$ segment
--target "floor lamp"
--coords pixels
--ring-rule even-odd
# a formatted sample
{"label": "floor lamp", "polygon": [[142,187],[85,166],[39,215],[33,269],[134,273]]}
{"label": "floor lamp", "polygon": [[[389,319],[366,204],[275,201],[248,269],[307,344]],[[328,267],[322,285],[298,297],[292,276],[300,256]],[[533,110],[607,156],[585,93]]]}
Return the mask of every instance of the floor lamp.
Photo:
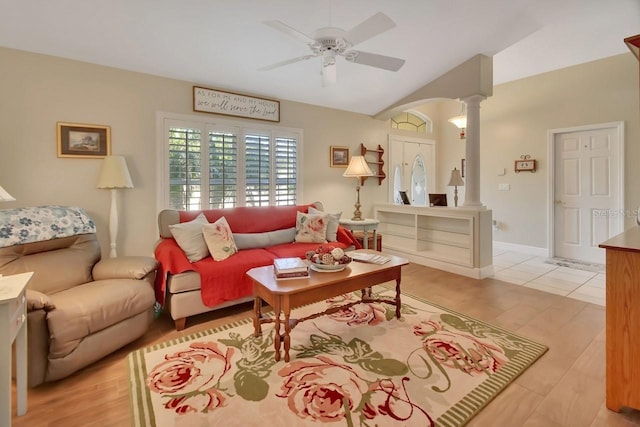
{"label": "floor lamp", "polygon": [[111,189],[111,202],[109,228],[110,234],[110,257],[117,257],[116,241],[118,230],[117,197],[117,189],[134,188],[124,156],[105,156],[100,173],[97,188],[102,189]]}
{"label": "floor lamp", "polygon": [[461,171],[456,168],[454,168],[451,173],[450,181],[449,182],[448,186],[454,186],[454,202],[456,208],[458,205],[458,186],[464,186],[464,182],[461,176],[460,172]]}
{"label": "floor lamp", "polygon": [[361,177],[373,176],[373,172],[372,172],[363,156],[352,156],[348,166],[343,175],[345,177],[355,177],[357,180],[357,185],[356,189],[357,195],[357,199],[355,205],[354,217],[350,220],[363,220],[360,210],[361,207],[359,194],[361,183]]}

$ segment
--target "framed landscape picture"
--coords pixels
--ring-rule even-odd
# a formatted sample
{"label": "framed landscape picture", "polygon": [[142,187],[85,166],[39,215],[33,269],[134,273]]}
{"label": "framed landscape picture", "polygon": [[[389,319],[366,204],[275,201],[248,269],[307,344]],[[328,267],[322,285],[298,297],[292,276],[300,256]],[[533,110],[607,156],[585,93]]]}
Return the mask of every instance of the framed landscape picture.
{"label": "framed landscape picture", "polygon": [[336,167],[347,168],[349,161],[349,148],[345,147],[331,146],[330,149],[330,167]]}
{"label": "framed landscape picture", "polygon": [[85,158],[103,158],[111,153],[111,142],[110,127],[103,125],[82,124],[57,122],[57,141],[58,157]]}

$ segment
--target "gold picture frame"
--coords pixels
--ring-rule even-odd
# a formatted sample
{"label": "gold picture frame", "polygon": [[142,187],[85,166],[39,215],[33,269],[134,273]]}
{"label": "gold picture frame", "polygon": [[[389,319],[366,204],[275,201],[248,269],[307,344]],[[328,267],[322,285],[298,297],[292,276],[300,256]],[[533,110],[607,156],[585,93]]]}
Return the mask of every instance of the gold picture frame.
{"label": "gold picture frame", "polygon": [[334,146],[330,146],[330,166],[338,168],[346,168],[349,163],[349,147]]}
{"label": "gold picture frame", "polygon": [[110,126],[102,125],[85,124],[57,122],[57,151],[58,157],[65,158],[103,158],[111,154],[111,133]]}

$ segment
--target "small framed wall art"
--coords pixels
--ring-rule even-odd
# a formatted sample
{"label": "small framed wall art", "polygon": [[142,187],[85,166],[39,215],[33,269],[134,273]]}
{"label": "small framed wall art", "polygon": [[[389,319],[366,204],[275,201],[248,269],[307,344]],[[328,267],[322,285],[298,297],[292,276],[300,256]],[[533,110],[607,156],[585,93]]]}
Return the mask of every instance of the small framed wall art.
{"label": "small framed wall art", "polygon": [[532,173],[536,171],[536,159],[531,159],[529,155],[523,155],[520,160],[515,160],[514,172],[518,173],[522,171],[528,171]]}
{"label": "small framed wall art", "polygon": [[83,158],[103,158],[111,153],[111,141],[110,126],[100,125],[57,122],[57,145],[58,157]]}
{"label": "small framed wall art", "polygon": [[336,146],[330,146],[330,166],[333,167],[346,168],[349,163],[349,148]]}

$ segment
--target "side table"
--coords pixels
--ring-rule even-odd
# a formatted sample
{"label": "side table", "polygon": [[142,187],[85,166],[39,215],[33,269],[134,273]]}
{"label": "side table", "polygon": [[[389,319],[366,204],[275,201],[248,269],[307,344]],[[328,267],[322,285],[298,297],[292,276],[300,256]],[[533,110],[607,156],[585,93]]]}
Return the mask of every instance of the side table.
{"label": "side table", "polygon": [[374,219],[370,219],[366,218],[362,220],[340,219],[339,224],[352,232],[357,231],[363,231],[363,248],[368,250],[368,232],[372,230],[373,238],[373,249],[377,251],[377,228],[380,220]]}
{"label": "side table", "polygon": [[10,426],[12,416],[11,399],[12,344],[15,340],[15,354],[17,401],[17,416],[25,415],[27,408],[27,328],[26,299],[25,292],[26,286],[33,274],[32,272],[0,277],[0,426]]}

